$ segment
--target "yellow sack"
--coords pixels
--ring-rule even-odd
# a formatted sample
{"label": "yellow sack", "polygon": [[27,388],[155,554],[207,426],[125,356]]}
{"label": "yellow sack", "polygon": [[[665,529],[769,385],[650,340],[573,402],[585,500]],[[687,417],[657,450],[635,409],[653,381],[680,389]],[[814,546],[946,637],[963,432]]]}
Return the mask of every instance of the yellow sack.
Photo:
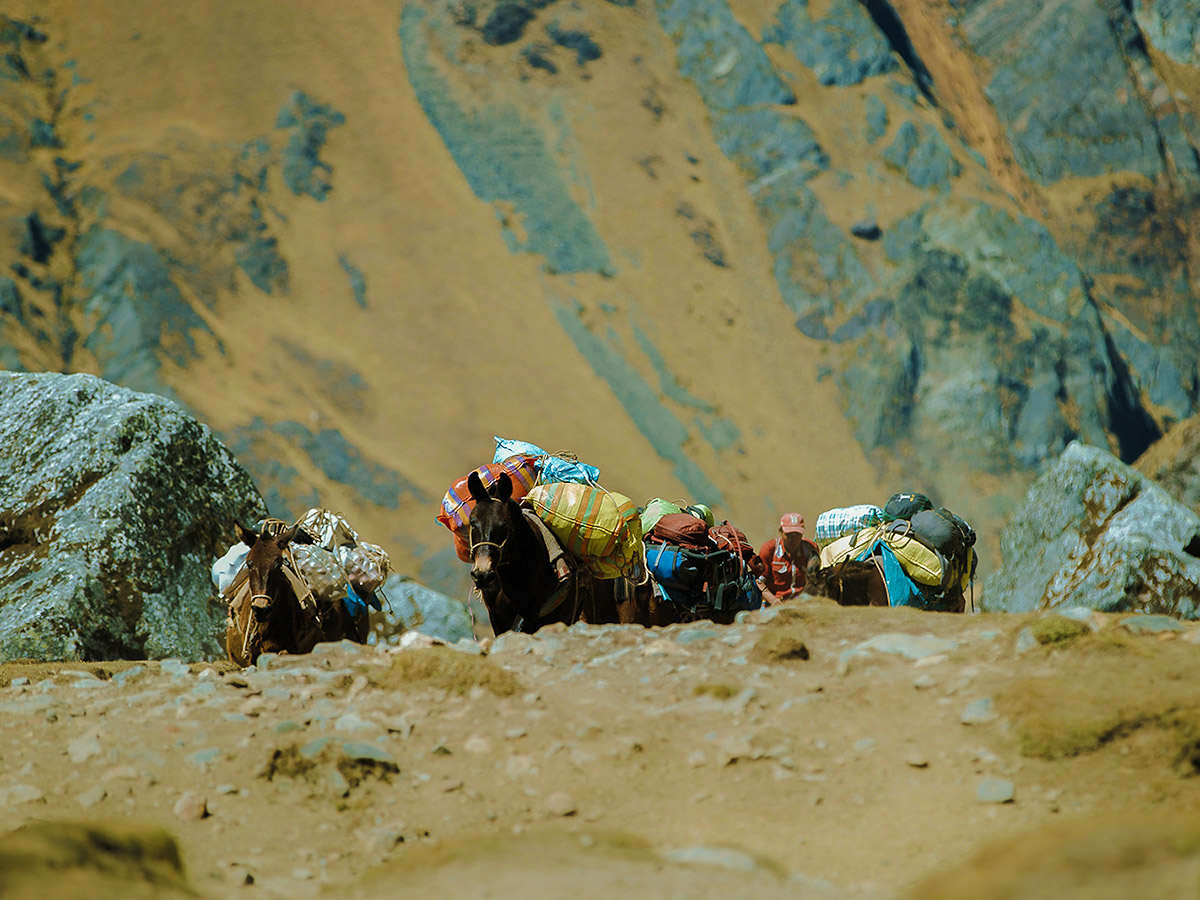
{"label": "yellow sack", "polygon": [[827,568],[855,557],[870,548],[876,539],[877,532],[883,530],[878,526],[873,526],[838,538],[822,547],[819,554],[821,568]]}
{"label": "yellow sack", "polygon": [[881,538],[892,551],[910,578],[919,583],[940,588],[943,584],[944,571],[942,557],[934,550],[905,530],[899,530],[883,525]]}
{"label": "yellow sack", "polygon": [[521,502],[532,509],[557,538],[564,549],[573,556],[595,577],[605,579],[632,576],[641,558],[643,533],[637,507],[627,496],[579,483],[555,482],[536,486]]}
{"label": "yellow sack", "polygon": [[876,541],[882,541],[895,555],[909,577],[918,583],[941,588],[943,581],[943,562],[938,553],[915,538],[904,529],[886,525],[879,525],[856,532],[833,541],[820,551],[820,561],[823,568],[854,558],[871,548]]}

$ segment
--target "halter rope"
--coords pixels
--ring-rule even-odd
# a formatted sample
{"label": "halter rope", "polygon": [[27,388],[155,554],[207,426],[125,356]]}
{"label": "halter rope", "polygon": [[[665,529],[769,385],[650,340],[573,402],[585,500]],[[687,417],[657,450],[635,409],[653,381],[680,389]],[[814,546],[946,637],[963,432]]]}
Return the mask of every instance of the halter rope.
{"label": "halter rope", "polygon": [[502,556],[504,546],[508,540],[508,535],[502,542],[498,543],[490,541],[482,541],[476,542],[472,541],[470,545],[470,555],[473,561],[476,548],[484,546],[496,547]]}

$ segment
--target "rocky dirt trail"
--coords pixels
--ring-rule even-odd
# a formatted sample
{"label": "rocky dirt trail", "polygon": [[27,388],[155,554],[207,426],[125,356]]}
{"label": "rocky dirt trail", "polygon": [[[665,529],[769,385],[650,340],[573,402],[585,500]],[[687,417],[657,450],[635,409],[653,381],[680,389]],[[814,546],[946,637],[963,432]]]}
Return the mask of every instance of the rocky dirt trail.
{"label": "rocky dirt trail", "polygon": [[[957,896],[1110,896],[1194,896],[1200,873],[1200,787],[1199,627],[1152,616],[939,615],[904,609],[851,609],[804,597],[725,627],[703,622],[663,629],[581,625],[453,648],[411,633],[398,649],[325,644],[306,657],[266,657],[252,669],[185,661],[8,665],[0,668],[0,829],[21,829],[0,842],[0,896],[386,897],[451,888],[457,896],[635,896],[849,898]],[[53,826],[79,821],[97,826],[91,834]]]}

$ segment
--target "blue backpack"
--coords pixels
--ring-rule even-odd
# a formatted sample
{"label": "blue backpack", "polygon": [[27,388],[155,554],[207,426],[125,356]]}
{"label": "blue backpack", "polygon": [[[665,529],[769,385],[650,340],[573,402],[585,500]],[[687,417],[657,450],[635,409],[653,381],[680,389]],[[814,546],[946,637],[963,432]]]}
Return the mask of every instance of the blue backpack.
{"label": "blue backpack", "polygon": [[756,609],[761,606],[761,595],[756,586],[754,577],[736,554],[725,550],[705,552],[691,550],[668,544],[647,544],[646,551],[646,563],[650,574],[666,598],[671,602],[695,612],[705,609],[718,611]]}

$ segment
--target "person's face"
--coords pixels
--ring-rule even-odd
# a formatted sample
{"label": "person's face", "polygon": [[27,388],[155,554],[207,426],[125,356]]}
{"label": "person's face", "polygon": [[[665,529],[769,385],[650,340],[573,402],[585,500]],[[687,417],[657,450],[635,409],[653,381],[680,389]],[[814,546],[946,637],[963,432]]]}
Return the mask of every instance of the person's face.
{"label": "person's face", "polygon": [[803,544],[803,535],[798,532],[785,532],[781,531],[782,540],[785,552],[790,557],[794,558],[799,555]]}

